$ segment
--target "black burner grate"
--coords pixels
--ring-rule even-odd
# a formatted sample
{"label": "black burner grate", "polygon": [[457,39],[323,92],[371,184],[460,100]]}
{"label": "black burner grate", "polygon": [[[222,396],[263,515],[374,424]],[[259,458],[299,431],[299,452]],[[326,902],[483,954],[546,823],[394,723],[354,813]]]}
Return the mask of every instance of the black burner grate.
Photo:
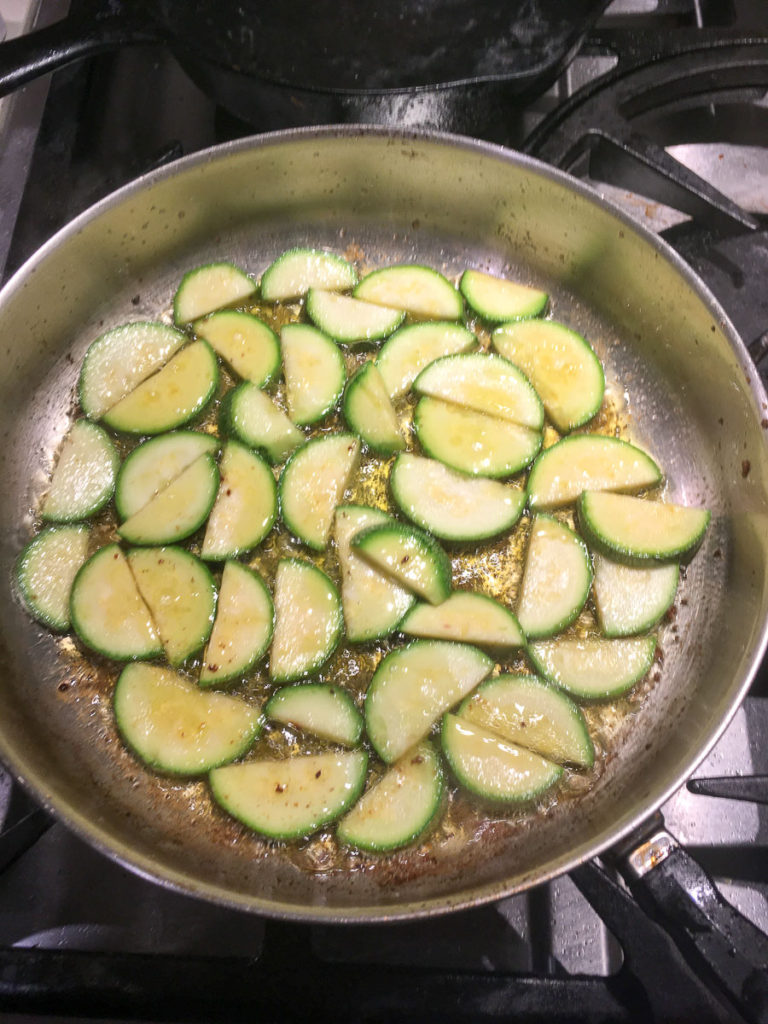
{"label": "black burner grate", "polygon": [[565,171],[622,189],[690,216],[662,233],[707,284],[725,308],[764,372],[763,363],[768,333],[768,295],[765,284],[768,261],[768,194],[755,196],[755,212],[746,209],[667,151],[669,146],[715,143],[725,147],[759,147],[768,155],[768,34],[728,35],[680,30],[661,42],[657,34],[639,44],[634,34],[629,45],[614,33],[594,37],[589,43],[602,53],[618,48],[622,55],[611,72],[573,94],[534,129],[524,144],[525,151]]}
{"label": "black burner grate", "polygon": [[[675,1020],[720,1023],[739,1021],[691,975],[667,936],[640,911],[631,896],[594,862],[573,873],[578,886],[595,905],[625,950],[621,970],[609,977],[570,977],[555,964],[549,973],[530,974],[329,960],[335,929],[267,921],[261,955],[229,957],[17,949],[0,949],[0,1012],[98,1017],[160,1021],[268,1021],[311,1020],[319,1022],[452,1021],[540,1021],[545,1017],[555,1024],[578,1022],[622,1024],[664,1024]],[[410,925],[344,926],[345,940],[359,936],[364,944],[373,931],[383,944],[398,942],[397,931]],[[476,911],[456,916],[459,925],[477,928]]]}
{"label": "black burner grate", "polygon": [[[717,226],[757,228],[756,219],[666,151],[670,126],[677,125],[676,142],[696,141],[706,126],[708,133],[719,130],[721,142],[727,119],[715,116],[714,104],[720,111],[762,99],[768,89],[768,37],[730,40],[718,36],[705,39],[678,35],[666,52],[642,50],[625,56],[611,73],[575,94],[536,128],[524,144],[525,151],[572,174],[587,171],[592,178],[621,186]],[[765,144],[768,137],[768,110],[754,111],[750,122],[729,118],[728,136],[738,129],[740,142]]]}

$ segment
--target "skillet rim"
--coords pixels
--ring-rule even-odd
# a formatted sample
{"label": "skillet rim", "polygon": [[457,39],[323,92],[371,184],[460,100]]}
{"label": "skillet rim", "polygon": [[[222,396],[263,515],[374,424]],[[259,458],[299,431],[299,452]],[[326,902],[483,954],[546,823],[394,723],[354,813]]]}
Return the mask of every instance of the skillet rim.
{"label": "skillet rim", "polygon": [[[406,903],[337,908],[324,905],[297,905],[242,893],[234,897],[231,889],[211,883],[191,881],[187,874],[163,865],[163,875],[158,874],[157,862],[112,839],[106,831],[71,806],[64,809],[47,797],[43,783],[9,762],[4,748],[0,756],[12,775],[40,805],[92,847],[146,880],[184,894],[207,899],[221,906],[258,913],[271,918],[329,924],[374,923],[380,924],[436,916],[493,902],[558,877],[622,842],[680,789],[724,733],[742,703],[768,647],[768,620],[765,616],[742,682],[733,694],[726,711],[709,732],[706,742],[689,754],[681,768],[654,797],[645,800],[628,821],[581,845],[532,877],[511,886],[500,880],[480,884],[466,891]],[[768,409],[768,395],[742,340],[712,292],[667,242],[631,218],[625,211],[583,182],[532,157],[489,142],[432,130],[400,129],[370,125],[329,125],[316,127],[288,129],[245,137],[198,151],[137,178],[98,201],[62,227],[11,276],[0,291],[0,310],[46,259],[90,223],[156,184],[200,165],[216,163],[240,152],[315,138],[326,140],[371,136],[399,143],[411,142],[456,147],[516,166],[548,179],[616,218],[629,231],[636,234],[679,273],[714,317],[738,361],[756,406]]]}

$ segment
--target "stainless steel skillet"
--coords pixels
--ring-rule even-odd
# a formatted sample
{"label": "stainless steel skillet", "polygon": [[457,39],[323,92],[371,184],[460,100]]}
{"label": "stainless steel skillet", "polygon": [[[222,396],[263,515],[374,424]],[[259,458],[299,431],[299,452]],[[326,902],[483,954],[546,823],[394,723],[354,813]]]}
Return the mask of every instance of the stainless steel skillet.
{"label": "stainless steel skillet", "polygon": [[[221,903],[279,916],[338,921],[375,921],[432,914],[502,897],[563,872],[619,842],[678,788],[722,732],[742,698],[765,648],[768,605],[768,454],[765,443],[766,397],[742,345],[709,293],[671,251],[577,182],[530,159],[465,138],[351,127],[277,133],[216,148],[147,176],[87,212],[47,244],[0,292],[0,399],[2,498],[0,502],[0,702],[0,751],[13,772],[69,826],[100,849],[154,880]],[[144,772],[118,744],[110,721],[108,672],[78,666],[61,644],[29,622],[8,585],[14,558],[29,534],[31,513],[55,449],[70,422],[79,361],[88,343],[106,327],[164,310],[184,269],[215,258],[232,258],[257,275],[279,251],[300,242],[361,253],[368,264],[414,259],[454,273],[468,265],[521,276],[549,287],[557,317],[582,330],[595,345],[616,388],[626,390],[632,435],[654,453],[667,472],[669,499],[712,508],[713,526],[687,573],[676,629],[663,637],[664,664],[646,695],[616,722],[603,721],[611,749],[598,784],[580,799],[562,801],[538,814],[479,826],[467,821],[434,847],[372,863],[353,858],[329,865],[319,847],[296,857],[251,837],[210,808],[203,784],[170,783]]]}

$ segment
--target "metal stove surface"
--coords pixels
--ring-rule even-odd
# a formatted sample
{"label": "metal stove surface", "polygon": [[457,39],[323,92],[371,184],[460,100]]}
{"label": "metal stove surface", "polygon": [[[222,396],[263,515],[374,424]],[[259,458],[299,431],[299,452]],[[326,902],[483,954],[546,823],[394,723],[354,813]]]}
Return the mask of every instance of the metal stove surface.
{"label": "metal stove surface", "polygon": [[[256,958],[270,957],[270,941],[298,943],[296,930],[282,932],[256,917],[201,903],[143,881],[84,845],[59,824],[49,825],[12,790],[9,778],[0,776],[0,800],[10,841],[0,848],[0,909],[0,947],[218,958],[225,978],[229,959],[239,970],[252,969]],[[7,216],[16,222],[7,239],[9,272],[64,222],[100,196],[157,163],[254,130],[217,111],[164,51],[146,46],[59,72],[53,79],[37,146],[29,152],[29,180]],[[550,999],[571,1001],[572,1019],[669,1019],[651,997],[638,998],[635,1017],[600,995],[597,1004],[582,1001],[586,988],[560,989],[560,982],[619,978],[627,954],[570,877],[488,907],[414,925],[303,929],[300,940],[325,970],[329,986],[346,976],[333,974],[333,965],[374,964],[394,969],[393,978],[407,978],[413,966],[469,973],[479,991],[481,977],[534,974],[554,982]],[[745,915],[768,932],[768,811],[763,804],[698,794],[685,787],[663,808],[667,825],[717,879],[722,891]],[[666,147],[675,156],[758,219],[768,213],[768,145],[705,139]],[[696,772],[696,777],[768,775],[768,666],[763,667],[751,694],[716,747]],[[521,148],[530,131],[578,87],[615,68],[616,60],[598,39],[576,59],[562,83],[510,119],[508,143]],[[640,23],[666,26],[706,24],[707,5],[693,0],[618,0],[599,26],[617,34]],[[587,179],[645,223],[683,237],[691,219],[677,210],[593,174],[586,168]],[[750,275],[725,272],[720,261],[719,295],[731,288],[731,311],[746,340],[754,341],[768,330],[759,283],[749,285],[758,302],[743,301],[744,282]],[[732,19],[768,30],[768,11],[760,4],[727,5]],[[687,1007],[702,1020],[734,1020],[729,1010],[686,992]],[[58,1019],[57,1012],[84,1013],[76,999],[57,1008],[43,999],[33,1017],[3,1016],[3,1020]],[[490,1019],[504,1019],[503,1003],[493,1003],[495,989],[488,988],[482,1008]],[[536,1019],[542,1004],[523,1017],[527,988],[516,990],[521,1019]],[[364,1019],[397,1019],[389,1003]],[[752,94],[744,100],[759,112],[766,108],[766,96]],[[59,174],[64,160],[72,187],[62,195]],[[0,144],[0,196],[4,195],[3,148]],[[150,1001],[138,1015],[154,1020]],[[460,1019],[477,1019],[470,1004]],[[26,838],[40,836],[20,857]],[[209,1019],[204,1008],[189,1019]],[[36,1004],[9,1002],[6,1009]],[[151,100],[154,117],[143,116]],[[209,977],[201,965],[199,984]],[[689,259],[700,259],[694,244]],[[586,1012],[599,1004],[600,1016]],[[101,1016],[97,1005],[87,1016]],[[717,245],[734,243],[718,236]]]}

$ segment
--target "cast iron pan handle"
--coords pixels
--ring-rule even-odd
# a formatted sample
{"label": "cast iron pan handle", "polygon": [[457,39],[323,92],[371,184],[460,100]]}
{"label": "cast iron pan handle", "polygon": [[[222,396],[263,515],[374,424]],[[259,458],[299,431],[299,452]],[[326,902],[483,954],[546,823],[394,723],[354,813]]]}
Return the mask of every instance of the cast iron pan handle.
{"label": "cast iron pan handle", "polygon": [[60,21],[26,35],[0,44],[0,96],[4,96],[41,75],[55,70],[77,60],[126,45],[161,41],[162,31],[135,4],[100,0],[84,7]]}
{"label": "cast iron pan handle", "polygon": [[641,844],[617,852],[616,866],[624,877],[638,902],[675,940],[682,953],[701,977],[715,982],[747,1021],[758,1024],[768,1023],[768,937],[723,898],[707,874],[664,827],[663,819],[658,814]]}

